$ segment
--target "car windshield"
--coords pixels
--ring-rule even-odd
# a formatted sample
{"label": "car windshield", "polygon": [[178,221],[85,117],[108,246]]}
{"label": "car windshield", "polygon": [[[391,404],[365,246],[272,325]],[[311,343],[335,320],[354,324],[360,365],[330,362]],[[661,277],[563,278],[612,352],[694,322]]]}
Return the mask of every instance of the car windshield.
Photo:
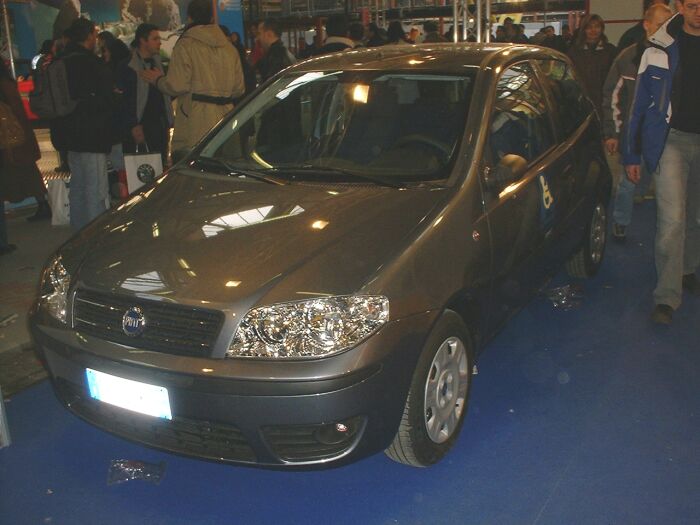
{"label": "car windshield", "polygon": [[473,86],[474,72],[456,75],[409,72],[338,71],[334,72],[306,72],[282,76],[259,93],[225,123],[201,149],[198,159],[207,168],[224,168],[227,173],[253,176],[253,172],[284,180],[310,180],[324,182],[369,182],[392,185],[446,179],[463,135]]}

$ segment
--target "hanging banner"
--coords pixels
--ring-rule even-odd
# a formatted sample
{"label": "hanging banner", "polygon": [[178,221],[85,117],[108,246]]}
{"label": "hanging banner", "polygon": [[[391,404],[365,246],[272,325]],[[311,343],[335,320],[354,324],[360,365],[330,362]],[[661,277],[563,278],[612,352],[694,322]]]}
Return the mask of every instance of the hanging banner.
{"label": "hanging banner", "polygon": [[244,41],[243,17],[242,13],[241,0],[217,0],[216,5],[218,17],[218,23],[227,27],[232,32],[237,32],[241,39],[241,41]]}

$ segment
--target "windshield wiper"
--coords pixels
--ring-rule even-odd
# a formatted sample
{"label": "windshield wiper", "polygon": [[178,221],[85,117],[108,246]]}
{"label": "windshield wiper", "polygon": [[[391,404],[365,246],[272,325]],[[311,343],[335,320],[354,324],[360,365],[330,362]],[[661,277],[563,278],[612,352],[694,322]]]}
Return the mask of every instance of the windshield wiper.
{"label": "windshield wiper", "polygon": [[238,168],[221,159],[210,157],[198,157],[194,162],[202,164],[206,166],[219,168],[224,170],[227,175],[234,176],[242,176],[265,182],[270,184],[279,185],[285,185],[287,182],[275,177],[268,176],[251,169],[244,169]]}
{"label": "windshield wiper", "polygon": [[353,179],[358,179],[371,182],[378,185],[396,188],[404,188],[405,184],[384,178],[334,167],[314,165],[295,165],[293,166],[278,166],[272,169],[276,172],[310,172],[331,173],[344,176]]}

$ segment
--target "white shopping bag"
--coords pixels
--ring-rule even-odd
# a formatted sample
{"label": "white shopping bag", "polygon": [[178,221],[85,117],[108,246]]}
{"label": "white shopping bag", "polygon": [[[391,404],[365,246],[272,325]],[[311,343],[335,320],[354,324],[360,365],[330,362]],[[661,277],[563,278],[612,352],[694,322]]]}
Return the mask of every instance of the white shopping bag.
{"label": "white shopping bag", "polygon": [[52,213],[51,222],[52,226],[64,226],[70,224],[70,205],[69,198],[70,178],[58,178],[47,181],[48,198]]}
{"label": "white shopping bag", "polygon": [[146,184],[150,184],[163,173],[162,160],[161,153],[136,153],[132,154],[124,154],[124,161],[127,177],[127,183],[128,193],[130,194],[137,190]]}

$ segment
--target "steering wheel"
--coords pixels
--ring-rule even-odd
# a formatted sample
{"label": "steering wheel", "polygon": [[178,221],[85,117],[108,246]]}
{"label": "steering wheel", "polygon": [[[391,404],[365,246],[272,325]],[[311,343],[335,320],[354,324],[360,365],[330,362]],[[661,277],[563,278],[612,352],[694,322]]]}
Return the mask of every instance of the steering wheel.
{"label": "steering wheel", "polygon": [[426,135],[420,134],[410,134],[400,138],[393,144],[392,149],[404,146],[407,144],[416,143],[429,146],[445,155],[445,158],[449,158],[452,152],[452,148],[446,144]]}

